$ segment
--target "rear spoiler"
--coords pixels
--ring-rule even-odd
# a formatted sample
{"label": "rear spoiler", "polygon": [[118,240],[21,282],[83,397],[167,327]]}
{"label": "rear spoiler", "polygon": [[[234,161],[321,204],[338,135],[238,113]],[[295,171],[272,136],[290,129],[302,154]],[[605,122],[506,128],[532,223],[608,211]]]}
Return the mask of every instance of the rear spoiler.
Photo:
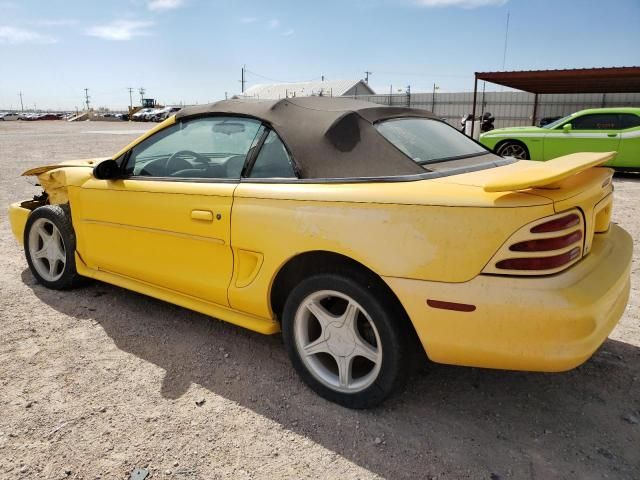
{"label": "rear spoiler", "polygon": [[557,182],[590,168],[604,164],[615,157],[616,152],[584,152],[571,154],[546,161],[521,161],[502,167],[482,187],[487,192],[504,192],[546,186]]}

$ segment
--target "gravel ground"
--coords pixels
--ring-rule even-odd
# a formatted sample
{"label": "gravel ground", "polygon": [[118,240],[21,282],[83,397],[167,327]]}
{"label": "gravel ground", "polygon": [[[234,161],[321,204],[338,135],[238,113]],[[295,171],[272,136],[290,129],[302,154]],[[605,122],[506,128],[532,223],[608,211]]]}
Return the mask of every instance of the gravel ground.
{"label": "gravel ground", "polygon": [[[4,208],[0,218],[0,238],[4,247],[0,259],[0,479],[82,478],[125,479],[135,467],[147,467],[155,478],[205,479],[226,478],[484,478],[488,479],[511,478],[640,478],[640,294],[639,290],[640,180],[629,176],[615,179],[616,201],[614,219],[633,234],[636,244],[630,305],[618,327],[592,359],[575,371],[559,374],[516,373],[428,364],[411,382],[407,390],[373,411],[352,411],[324,401],[303,385],[289,365],[279,336],[261,336],[166,303],[102,283],[69,292],[50,291],[34,283],[22,252],[12,237]],[[39,191],[19,174],[27,168],[68,159],[110,155],[149,125],[124,123],[0,122],[0,204],[25,199]]]}

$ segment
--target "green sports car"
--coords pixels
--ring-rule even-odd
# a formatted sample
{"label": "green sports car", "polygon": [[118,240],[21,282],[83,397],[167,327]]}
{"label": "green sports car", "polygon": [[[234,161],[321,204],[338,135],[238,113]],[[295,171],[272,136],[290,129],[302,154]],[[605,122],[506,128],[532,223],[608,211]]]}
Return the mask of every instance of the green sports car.
{"label": "green sports car", "polygon": [[608,166],[622,168],[640,168],[640,108],[599,108],[579,111],[542,127],[516,127],[496,129],[481,135],[480,142],[501,156],[542,161],[577,152],[602,152],[617,151],[616,157],[607,163]]}

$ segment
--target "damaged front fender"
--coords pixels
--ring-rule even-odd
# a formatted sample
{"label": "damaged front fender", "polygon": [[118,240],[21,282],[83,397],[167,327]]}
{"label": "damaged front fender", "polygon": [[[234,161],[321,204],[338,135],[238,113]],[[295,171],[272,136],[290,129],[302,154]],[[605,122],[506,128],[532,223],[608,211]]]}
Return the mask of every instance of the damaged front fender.
{"label": "damaged front fender", "polygon": [[54,165],[50,165],[38,167],[25,171],[21,176],[37,176],[38,180],[40,184],[48,195],[49,204],[63,204],[69,202],[67,187],[71,185],[80,185],[92,176],[92,171],[95,165],[109,158],[100,158],[96,159],[80,160],[64,162]]}

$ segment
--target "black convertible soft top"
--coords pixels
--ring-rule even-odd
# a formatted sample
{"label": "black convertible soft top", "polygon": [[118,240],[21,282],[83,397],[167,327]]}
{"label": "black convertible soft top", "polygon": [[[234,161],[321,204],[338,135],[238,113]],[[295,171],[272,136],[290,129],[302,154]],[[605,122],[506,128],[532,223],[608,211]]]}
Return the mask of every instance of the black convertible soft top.
{"label": "black convertible soft top", "polygon": [[227,100],[205,105],[189,107],[177,112],[176,121],[211,115],[240,115],[256,118],[271,126],[280,136],[290,151],[302,178],[328,178],[379,177],[420,174],[426,173],[424,169],[404,154],[381,135],[373,125],[377,121],[391,118],[408,117],[437,118],[427,110],[385,106],[368,102],[336,97],[302,97],[268,101],[244,100]]}

